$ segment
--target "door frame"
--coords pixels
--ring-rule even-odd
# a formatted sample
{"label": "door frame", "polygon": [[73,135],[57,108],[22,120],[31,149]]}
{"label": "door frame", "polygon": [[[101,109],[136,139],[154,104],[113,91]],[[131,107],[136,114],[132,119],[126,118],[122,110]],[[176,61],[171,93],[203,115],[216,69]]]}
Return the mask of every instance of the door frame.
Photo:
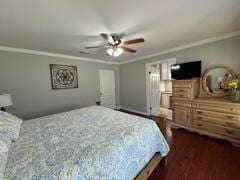
{"label": "door frame", "polygon": [[[150,81],[149,70],[149,66],[160,64],[173,61],[174,62],[176,63],[176,58],[167,58],[169,59],[165,59],[153,62],[147,63],[145,64],[146,78],[146,111],[148,115],[151,115],[150,104]],[[161,80],[161,75],[160,78]]]}

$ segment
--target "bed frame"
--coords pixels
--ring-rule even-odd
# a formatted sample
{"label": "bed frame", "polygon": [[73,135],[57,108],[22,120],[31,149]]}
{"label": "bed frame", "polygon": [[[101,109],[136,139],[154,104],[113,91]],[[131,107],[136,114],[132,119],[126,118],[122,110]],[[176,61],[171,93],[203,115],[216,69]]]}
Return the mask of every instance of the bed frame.
{"label": "bed frame", "polygon": [[[158,166],[160,162],[162,166],[166,166],[167,161],[166,158],[167,157],[161,157],[160,153],[156,153],[153,157],[140,173],[135,177],[135,180],[147,180],[148,178],[157,166]],[[155,120],[159,128],[164,136],[166,137],[166,117],[164,116],[160,116],[162,117],[157,117],[157,120]]]}

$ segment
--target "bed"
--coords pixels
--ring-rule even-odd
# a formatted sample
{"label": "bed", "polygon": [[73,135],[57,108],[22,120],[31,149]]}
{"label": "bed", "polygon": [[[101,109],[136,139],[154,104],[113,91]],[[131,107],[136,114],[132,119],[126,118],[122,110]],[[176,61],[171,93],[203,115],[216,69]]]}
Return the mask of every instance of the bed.
{"label": "bed", "polygon": [[138,178],[145,168],[150,168],[161,160],[161,158],[166,156],[169,150],[168,144],[154,121],[147,119],[113,110],[99,106],[92,106],[71,111],[43,117],[25,121],[22,123],[19,137],[17,141],[12,143],[9,149],[7,164],[4,175],[6,179],[19,179],[23,180],[36,179],[47,179],[49,180],[62,179],[96,180],[103,179],[121,180]]}

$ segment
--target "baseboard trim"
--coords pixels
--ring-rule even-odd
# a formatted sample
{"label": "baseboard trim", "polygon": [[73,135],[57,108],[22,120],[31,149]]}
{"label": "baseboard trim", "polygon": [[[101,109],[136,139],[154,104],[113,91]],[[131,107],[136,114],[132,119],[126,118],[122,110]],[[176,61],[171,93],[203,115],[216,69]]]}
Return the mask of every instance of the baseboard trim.
{"label": "baseboard trim", "polygon": [[141,114],[144,115],[148,116],[151,115],[145,112],[135,110],[130,108],[122,107],[118,107],[118,110],[122,109],[123,110],[129,111],[135,113]]}
{"label": "baseboard trim", "polygon": [[120,110],[122,108],[120,107],[116,107],[115,111],[116,110]]}

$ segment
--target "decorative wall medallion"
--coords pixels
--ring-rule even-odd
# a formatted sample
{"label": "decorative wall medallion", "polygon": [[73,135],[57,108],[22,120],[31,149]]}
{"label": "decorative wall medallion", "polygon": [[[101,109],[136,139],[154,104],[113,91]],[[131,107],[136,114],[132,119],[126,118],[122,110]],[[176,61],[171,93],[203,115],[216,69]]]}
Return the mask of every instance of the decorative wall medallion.
{"label": "decorative wall medallion", "polygon": [[78,88],[78,79],[77,66],[63,65],[54,64],[50,64],[51,77],[52,85],[52,89],[65,89]]}

